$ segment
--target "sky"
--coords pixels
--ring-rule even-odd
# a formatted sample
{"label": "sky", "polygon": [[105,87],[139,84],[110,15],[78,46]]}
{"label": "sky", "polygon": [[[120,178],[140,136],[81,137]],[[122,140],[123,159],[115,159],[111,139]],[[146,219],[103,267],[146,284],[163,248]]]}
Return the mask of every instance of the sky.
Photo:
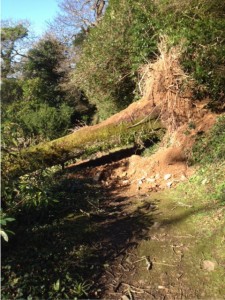
{"label": "sky", "polygon": [[1,19],[5,20],[6,19],[10,19],[16,21],[23,19],[29,20],[31,23],[31,29],[34,29],[35,34],[40,35],[46,31],[47,27],[46,22],[52,20],[57,13],[58,9],[58,0],[1,0]]}

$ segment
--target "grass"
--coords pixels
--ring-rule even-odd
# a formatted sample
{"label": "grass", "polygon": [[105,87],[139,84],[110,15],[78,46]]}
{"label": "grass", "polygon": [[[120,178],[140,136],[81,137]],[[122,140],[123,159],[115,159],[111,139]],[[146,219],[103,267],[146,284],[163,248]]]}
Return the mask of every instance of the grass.
{"label": "grass", "polygon": [[[224,263],[225,256],[223,246],[225,235],[224,225],[225,211],[221,208],[220,203],[211,203],[203,201],[197,197],[193,197],[195,201],[189,199],[183,198],[184,193],[177,189],[174,191],[168,191],[151,195],[151,199],[154,198],[158,200],[157,205],[159,213],[154,220],[160,225],[158,228],[151,228],[149,234],[150,238],[142,241],[138,246],[137,251],[138,257],[149,256],[153,264],[151,272],[147,271],[144,262],[139,263],[138,270],[135,276],[137,280],[143,282],[144,286],[151,285],[157,292],[158,286],[162,286],[163,290],[167,290],[171,297],[180,296],[180,290],[184,299],[222,299],[225,286],[224,274],[225,276]],[[203,269],[202,265],[207,259],[215,264],[215,270],[211,272]],[[158,298],[163,297],[161,293]]]}
{"label": "grass", "polygon": [[[153,268],[151,272],[144,271],[144,265],[140,265],[137,280],[144,281],[146,286],[149,282],[157,289],[159,285],[163,282],[163,288],[168,289],[171,295],[178,292],[175,287],[181,287],[183,299],[192,299],[222,299],[224,295],[225,281],[225,272],[224,265],[225,255],[224,251],[225,231],[225,176],[224,143],[225,138],[224,121],[224,116],[221,116],[211,131],[200,138],[196,143],[192,154],[191,163],[196,165],[197,171],[187,182],[181,183],[174,189],[164,192],[151,195],[151,199],[155,197],[159,201],[158,208],[161,214],[157,216],[156,220],[160,225],[159,229],[152,230],[150,235],[151,239],[141,242],[137,250],[140,257],[150,255],[153,263]],[[204,269],[203,264],[206,261],[210,261],[216,268],[212,271]],[[180,278],[174,284],[174,277]],[[165,280],[159,280],[163,277]]]}

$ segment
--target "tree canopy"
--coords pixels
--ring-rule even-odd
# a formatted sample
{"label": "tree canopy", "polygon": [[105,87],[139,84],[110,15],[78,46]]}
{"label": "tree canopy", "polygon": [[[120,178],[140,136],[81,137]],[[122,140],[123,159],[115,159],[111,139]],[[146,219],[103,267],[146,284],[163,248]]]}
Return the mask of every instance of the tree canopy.
{"label": "tree canopy", "polygon": [[2,69],[2,74],[3,78],[5,78],[13,73],[13,66],[15,62],[17,56],[20,56],[24,54],[22,53],[21,53],[17,47],[19,42],[21,42],[24,38],[28,36],[28,29],[25,25],[21,23],[17,24],[11,24],[10,26],[5,22],[3,22],[3,26],[1,28],[1,41],[2,45],[1,49]]}

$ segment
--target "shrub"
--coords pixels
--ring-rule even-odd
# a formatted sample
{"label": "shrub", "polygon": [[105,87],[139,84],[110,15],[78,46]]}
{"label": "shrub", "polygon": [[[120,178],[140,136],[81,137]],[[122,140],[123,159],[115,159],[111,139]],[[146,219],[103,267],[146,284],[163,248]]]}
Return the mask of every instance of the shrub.
{"label": "shrub", "polygon": [[2,105],[8,105],[13,102],[21,99],[23,94],[21,85],[21,81],[14,78],[4,78],[2,79],[1,88],[1,93]]}
{"label": "shrub", "polygon": [[225,142],[224,144],[225,138],[225,115],[219,117],[216,124],[215,125],[210,132],[210,133],[204,136],[199,138],[193,149],[193,156],[192,158],[193,162],[208,163],[215,163],[219,161],[225,161]]}
{"label": "shrub", "polygon": [[24,109],[19,112],[18,117],[23,128],[25,133],[29,135],[39,135],[47,139],[53,139],[66,134],[68,129],[71,125],[70,119],[73,112],[73,109],[66,104],[61,104],[58,108],[49,106],[48,104],[35,104],[31,105],[27,105]]}
{"label": "shrub", "polygon": [[172,3],[164,0],[157,4],[160,8],[160,17],[164,22],[163,33],[168,35],[171,44],[176,45],[182,43],[184,51],[181,60],[185,70],[195,78],[197,82],[196,90],[195,91],[198,99],[207,95],[211,97],[214,101],[217,100],[217,104],[223,100],[225,81],[225,70],[224,66],[225,62],[224,31],[225,21],[224,16],[225,6],[222,1],[215,1],[203,0],[199,1],[191,0],[178,2],[174,0]]}

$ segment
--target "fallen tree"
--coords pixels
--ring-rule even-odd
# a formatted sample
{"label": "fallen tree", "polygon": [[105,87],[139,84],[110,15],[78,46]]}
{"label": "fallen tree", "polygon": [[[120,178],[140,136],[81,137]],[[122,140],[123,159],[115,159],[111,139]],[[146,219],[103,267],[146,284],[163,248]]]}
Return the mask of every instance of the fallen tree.
{"label": "fallen tree", "polygon": [[153,106],[151,101],[141,100],[132,104],[127,108],[99,124],[91,126],[86,126],[79,129],[71,134],[49,142],[44,143],[24,149],[19,152],[10,153],[4,161],[2,165],[3,169],[3,176],[11,177],[17,177],[35,170],[59,164],[64,164],[67,160],[82,158],[87,158],[100,151],[107,151],[115,148],[140,144],[151,139],[158,138],[162,135],[163,127],[159,120],[159,110]]}
{"label": "fallen tree", "polygon": [[162,133],[166,127],[168,133],[173,132],[183,124],[192,124],[203,117],[207,112],[206,106],[209,100],[199,103],[194,99],[192,87],[193,83],[184,72],[181,67],[179,61],[180,52],[175,47],[167,51],[162,40],[161,46],[159,47],[161,54],[157,61],[144,66],[142,78],[139,84],[143,95],[142,99],[132,104],[125,109],[99,124],[91,126],[86,126],[81,128],[73,133],[55,140],[22,150],[18,153],[12,153],[4,160],[3,167],[3,175],[10,177],[16,177],[38,169],[64,163],[70,159],[87,158],[100,151],[108,151],[117,148],[126,146],[129,148],[133,145],[138,145],[148,140],[161,137]]}

